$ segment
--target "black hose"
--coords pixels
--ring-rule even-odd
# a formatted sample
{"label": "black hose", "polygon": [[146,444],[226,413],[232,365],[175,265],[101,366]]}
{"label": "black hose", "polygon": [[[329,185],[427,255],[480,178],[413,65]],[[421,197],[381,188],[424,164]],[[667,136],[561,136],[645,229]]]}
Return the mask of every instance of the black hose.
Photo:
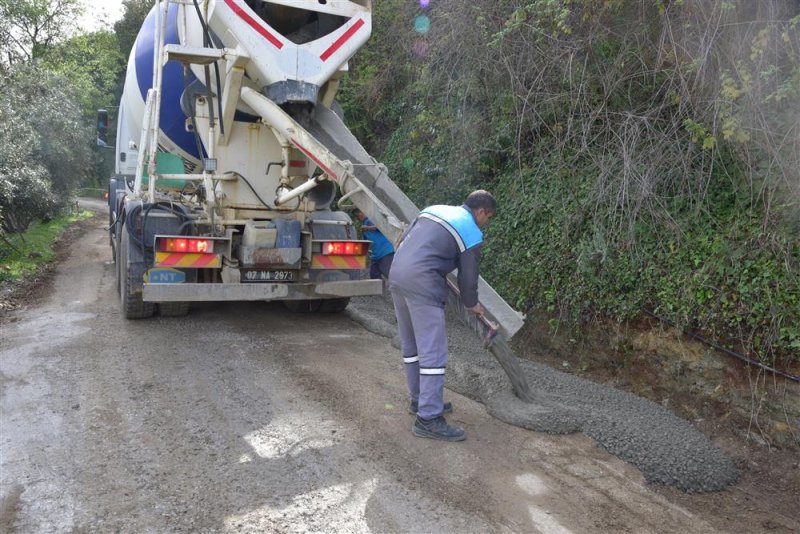
{"label": "black hose", "polygon": [[115,228],[117,223],[120,221],[121,211],[123,210],[118,210],[116,213],[115,220],[111,222],[107,228],[106,227],[106,231],[110,231],[112,229],[110,228]]}
{"label": "black hose", "polygon": [[204,65],[204,73],[206,89],[206,95],[209,101],[209,106],[208,106],[210,118],[210,125],[213,127],[215,123],[215,115],[213,95],[210,85],[211,85],[210,74],[210,70],[208,65]]}
{"label": "black hose", "polygon": [[[193,0],[194,7],[203,31],[204,45],[206,48],[210,45],[218,48],[211,37],[210,32],[201,11],[197,0]],[[219,66],[217,62],[214,63],[217,91],[218,98],[217,101],[220,120],[220,131],[221,135],[225,135],[224,126],[221,119],[223,114],[221,104],[221,87]],[[208,93],[211,103],[209,107],[211,112],[211,123],[213,124],[214,120],[213,111],[213,101],[210,90],[210,75],[208,66],[205,67],[206,85],[208,89]]]}
{"label": "black hose", "polygon": [[221,97],[222,92],[220,78],[220,73],[219,66],[216,61],[214,64],[216,84],[217,86],[217,93],[218,97],[217,100],[219,117],[220,117],[219,123],[220,133],[223,137],[225,134],[224,124],[222,118],[223,114],[222,110]]}
{"label": "black hose", "polygon": [[800,382],[800,377],[776,369],[751,359],[746,356],[726,348],[698,334],[679,327],[673,322],[666,318],[662,317],[647,309],[643,309],[644,313],[658,320],[681,330],[684,334],[701,342],[723,353],[736,358],[748,364],[762,369],[796,382]]}
{"label": "black hose", "polygon": [[204,36],[204,46],[208,46],[208,41],[210,41],[210,35],[206,24],[199,6],[198,0],[194,0],[193,2],[198,19],[200,21]]}
{"label": "black hose", "polygon": [[241,179],[250,189],[259,201],[266,207],[271,210],[274,210],[275,208],[262,199],[255,189],[245,177],[237,172],[233,171],[228,171],[223,174],[230,174],[235,176]]}
{"label": "black hose", "polygon": [[131,220],[135,220],[136,215],[142,209],[141,205],[136,205],[130,212],[126,213],[125,219],[123,222],[124,227],[135,244],[144,252],[144,247],[142,239],[139,238],[129,224],[124,224]]}
{"label": "black hose", "polygon": [[[196,116],[196,112],[194,104],[194,100],[189,93],[190,104],[186,105],[191,108],[191,114],[190,119],[192,127],[192,131],[198,153],[198,156],[202,161],[204,152],[201,139],[197,129]],[[188,72],[189,74],[189,69],[187,65],[184,69],[184,92],[188,91],[190,86]]]}
{"label": "black hose", "polygon": [[[130,224],[123,224],[131,239],[141,252],[145,262],[149,262],[152,258],[147,255],[154,253],[154,247],[146,245],[144,242],[147,218],[150,212],[154,209],[175,214],[182,220],[178,235],[192,235],[183,233],[187,225],[191,225],[194,222],[191,217],[182,211],[174,209],[172,204],[154,203],[147,207],[142,216],[141,239],[136,233]],[[136,216],[142,209],[142,205],[137,205],[126,214],[125,221],[135,220]]]}
{"label": "black hose", "polygon": [[178,228],[177,235],[197,235],[197,233],[195,232],[187,234],[183,233],[186,227],[193,227],[195,221],[191,219],[190,219],[186,221]]}

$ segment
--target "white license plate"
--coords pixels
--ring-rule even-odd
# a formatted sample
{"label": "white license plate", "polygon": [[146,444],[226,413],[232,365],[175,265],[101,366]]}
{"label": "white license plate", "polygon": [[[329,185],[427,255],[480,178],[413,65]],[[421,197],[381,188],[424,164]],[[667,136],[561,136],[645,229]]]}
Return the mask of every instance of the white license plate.
{"label": "white license plate", "polygon": [[242,270],[241,277],[242,282],[290,282],[296,280],[296,271],[288,270],[265,270],[254,269],[250,270]]}

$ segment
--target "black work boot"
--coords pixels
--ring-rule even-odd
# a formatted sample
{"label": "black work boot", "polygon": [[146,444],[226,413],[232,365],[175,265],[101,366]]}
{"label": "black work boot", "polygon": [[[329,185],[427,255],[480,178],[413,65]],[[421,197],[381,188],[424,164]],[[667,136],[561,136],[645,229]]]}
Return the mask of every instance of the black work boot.
{"label": "black work boot", "polygon": [[[408,408],[408,412],[413,415],[416,415],[418,408],[418,401],[411,401]],[[443,414],[451,413],[453,411],[453,407],[451,402],[443,402]]]}
{"label": "black work boot", "polygon": [[415,421],[412,427],[412,431],[415,436],[446,441],[460,441],[466,438],[465,431],[461,428],[448,425],[444,417],[440,416],[429,420],[423,419],[417,416]]}

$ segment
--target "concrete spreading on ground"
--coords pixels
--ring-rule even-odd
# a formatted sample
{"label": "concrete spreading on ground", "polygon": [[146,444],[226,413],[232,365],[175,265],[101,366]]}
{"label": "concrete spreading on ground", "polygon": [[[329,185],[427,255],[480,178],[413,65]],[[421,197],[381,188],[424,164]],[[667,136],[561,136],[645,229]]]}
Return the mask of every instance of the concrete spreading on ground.
{"label": "concrete spreading on ground", "polygon": [[[508,378],[497,361],[455,313],[448,312],[448,339],[450,355],[446,377],[446,386],[453,391],[483,403],[491,415],[507,423],[539,432],[554,434],[583,432],[612,454],[637,467],[648,482],[669,485],[690,493],[722,490],[737,481],[739,472],[725,453],[687,421],[679,418],[661,406],[646,399],[574,376],[531,361],[520,362],[535,399],[535,403],[525,403],[515,396]],[[399,347],[391,298],[388,294],[383,297],[370,297],[354,299],[347,311],[350,317],[372,332],[393,339],[393,345]]]}

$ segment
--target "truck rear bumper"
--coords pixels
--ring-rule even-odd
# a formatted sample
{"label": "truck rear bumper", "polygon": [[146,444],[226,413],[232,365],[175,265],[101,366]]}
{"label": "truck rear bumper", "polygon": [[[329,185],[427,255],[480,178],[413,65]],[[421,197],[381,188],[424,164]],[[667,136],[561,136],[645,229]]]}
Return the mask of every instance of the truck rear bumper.
{"label": "truck rear bumper", "polygon": [[259,283],[245,284],[225,284],[221,283],[205,284],[197,283],[175,284],[143,284],[143,300],[147,302],[189,302],[212,301],[252,301],[275,300],[302,300],[326,298],[337,298],[357,296],[380,295],[383,291],[383,280],[359,280],[355,281],[334,281],[315,284]]}

